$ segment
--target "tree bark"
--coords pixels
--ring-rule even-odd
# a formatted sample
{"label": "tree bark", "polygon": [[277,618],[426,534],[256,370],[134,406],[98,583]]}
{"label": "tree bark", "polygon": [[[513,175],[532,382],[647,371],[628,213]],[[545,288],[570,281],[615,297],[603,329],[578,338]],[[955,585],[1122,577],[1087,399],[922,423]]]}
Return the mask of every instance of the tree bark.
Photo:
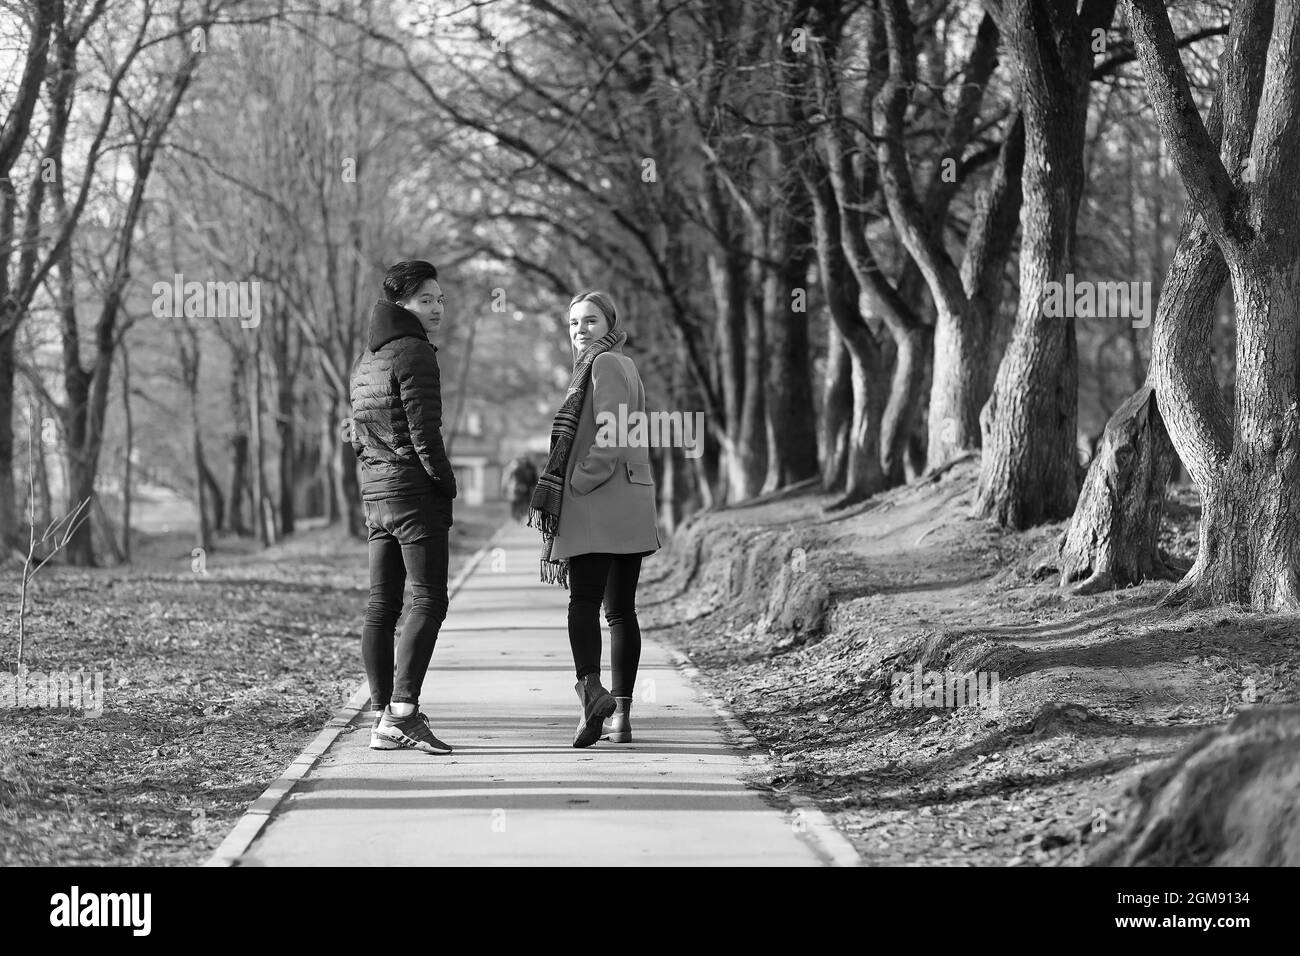
{"label": "tree bark", "polygon": [[231,480],[227,514],[229,530],[241,537],[251,533],[245,517],[245,503],[250,494],[249,468],[249,427],[251,420],[247,396],[246,356],[242,346],[233,346],[231,350],[231,375],[230,382],[231,398],[232,432],[230,442],[231,464]]}
{"label": "tree bark", "polygon": [[1158,409],[1154,389],[1146,384],[1125,401],[1109,420],[1087,477],[1075,512],[1061,542],[1060,586],[1084,579],[1075,588],[1076,593],[1090,593],[1156,578],[1178,578],[1187,569],[1173,567],[1159,552],[1158,537],[1166,487],[1172,471],[1174,451]]}
{"label": "tree bark", "polygon": [[[1220,75],[1221,117],[1212,111],[1209,130],[1195,109],[1164,5],[1144,0],[1126,0],[1130,29],[1159,126],[1189,195],[1189,206],[1198,214],[1226,259],[1237,310],[1235,423],[1229,444],[1215,421],[1216,388],[1199,398],[1211,411],[1172,425],[1171,434],[1202,494],[1203,506],[1197,561],[1169,598],[1173,601],[1241,603],[1263,610],[1300,607],[1300,487],[1300,390],[1297,386],[1300,306],[1300,225],[1294,211],[1294,187],[1300,176],[1300,12],[1293,3],[1275,5],[1269,0],[1238,0]],[[1187,369],[1169,356],[1158,357],[1174,384]],[[1221,118],[1223,146],[1217,146]]]}
{"label": "tree bark", "polygon": [[[767,351],[769,359],[765,385],[767,472],[761,491],[768,492],[812,477],[818,474],[816,411],[812,394],[807,296],[807,279],[811,261],[811,208],[802,183],[792,177],[786,189],[799,197],[779,218],[785,230],[779,248],[780,267],[768,273],[764,286]],[[795,294],[802,295],[803,309],[795,311]]]}
{"label": "tree bark", "polygon": [[822,485],[824,492],[843,491],[847,474],[848,436],[853,414],[852,389],[852,357],[834,321],[830,319],[827,323],[827,355],[821,403],[821,437],[820,444]]}
{"label": "tree bark", "polygon": [[1084,182],[1083,150],[1092,67],[1091,30],[1109,28],[1114,0],[1086,0],[1077,16],[1073,4],[1054,5],[1050,10],[1036,0],[1010,0],[1002,6],[1000,28],[1011,52],[1020,85],[1025,137],[1021,214],[1020,299],[1013,336],[998,370],[993,392],[980,417],[984,450],[977,494],[977,511],[1005,527],[1020,528],[1068,517],[1075,507],[1079,486],[1076,446],[1077,390],[1077,348],[1073,318],[1044,316],[1043,302],[1048,282],[1063,282],[1073,266],[1077,212]]}
{"label": "tree bark", "polygon": [[133,418],[130,400],[130,364],[129,353],[124,342],[122,348],[122,386],[123,432],[122,509],[122,541],[121,550],[124,562],[130,563],[131,557],[132,466],[131,458],[134,445]]}
{"label": "tree bark", "polygon": [[[1147,382],[1111,417],[1092,462],[1077,507],[1063,540],[1060,555],[1061,586],[1083,578],[1076,590],[1084,594],[1161,577],[1180,577],[1186,568],[1176,566],[1161,554],[1156,544],[1167,486],[1179,462],[1169,428],[1183,435],[1199,434],[1198,405],[1205,408],[1204,396],[1218,397],[1211,361],[1215,303],[1227,277],[1227,267],[1218,248],[1194,212],[1189,212],[1164,284],[1153,326],[1153,360]],[[1225,436],[1228,428],[1220,401],[1208,406],[1218,422],[1212,427]]]}

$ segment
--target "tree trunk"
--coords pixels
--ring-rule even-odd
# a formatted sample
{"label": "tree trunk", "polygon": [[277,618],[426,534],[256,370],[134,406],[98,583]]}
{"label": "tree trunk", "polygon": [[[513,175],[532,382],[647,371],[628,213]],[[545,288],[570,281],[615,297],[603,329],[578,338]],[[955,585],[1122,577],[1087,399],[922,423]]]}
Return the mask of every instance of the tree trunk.
{"label": "tree trunk", "polygon": [[1171,566],[1158,550],[1158,538],[1166,488],[1172,471],[1175,452],[1159,412],[1154,389],[1146,384],[1125,401],[1110,419],[1088,474],[1073,518],[1061,541],[1060,586],[1084,579],[1075,588],[1076,593],[1089,593],[1134,584],[1153,578],[1178,578],[1187,569]]}
{"label": "tree trunk", "polygon": [[247,381],[242,350],[232,350],[231,397],[231,408],[233,430],[230,441],[231,461],[231,482],[228,500],[228,529],[241,537],[251,533],[245,517],[245,502],[250,493],[249,429],[251,418],[247,398]]}
{"label": "tree trunk", "polygon": [[123,454],[122,487],[122,541],[121,550],[123,561],[129,563],[131,559],[132,464],[131,458],[133,449],[133,419],[130,401],[130,367],[129,354],[125,342],[122,344],[122,394],[124,443]]}
{"label": "tree trunk", "polygon": [[270,546],[275,541],[275,527],[266,521],[270,510],[268,506],[262,430],[262,377],[260,351],[260,339],[254,347],[252,359],[253,395],[249,404],[250,426],[250,447],[252,470],[251,482],[253,513],[253,518],[263,545]]}
{"label": "tree trunk", "polygon": [[933,372],[928,419],[927,468],[935,468],[957,456],[981,447],[980,414],[991,390],[991,348],[995,312],[990,312],[984,300],[976,299],[967,303],[963,314],[939,306],[934,333]]}
{"label": "tree trunk", "polygon": [[212,528],[207,492],[208,484],[204,479],[205,465],[203,457],[203,449],[197,413],[192,414],[192,450],[194,466],[194,482],[196,498],[197,536],[197,545],[206,552],[211,550],[212,540]]}
{"label": "tree trunk", "polygon": [[1045,316],[1043,304],[1048,282],[1062,282],[1073,267],[1077,211],[1084,183],[1083,152],[1092,65],[1091,31],[1110,27],[1114,2],[1086,3],[1077,17],[1073,3],[1043,11],[1034,0],[1015,0],[1006,5],[1002,27],[1020,82],[1025,133],[1021,212],[1020,301],[1012,339],[998,369],[994,390],[980,417],[984,451],[977,495],[977,511],[1005,527],[1020,528],[1068,517],[1075,508],[1079,487],[1076,447],[1077,389],[1077,348],[1073,318]]}
{"label": "tree trunk", "polygon": [[36,418],[32,424],[36,431],[33,460],[37,498],[37,514],[38,527],[47,527],[53,518],[54,505],[50,487],[46,444],[44,436],[44,406],[39,404]]}
{"label": "tree trunk", "polygon": [[[1108,423],[1090,468],[1074,515],[1063,539],[1059,565],[1062,585],[1083,578],[1076,590],[1087,593],[1134,584],[1155,577],[1180,576],[1186,568],[1175,568],[1161,553],[1156,545],[1166,488],[1179,462],[1169,428],[1186,436],[1200,429],[1195,402],[1179,400],[1189,391],[1208,389],[1212,397],[1219,393],[1211,365],[1215,303],[1228,275],[1223,257],[1195,214],[1189,212],[1164,284],[1153,326],[1153,361],[1148,382],[1121,406]],[[1170,364],[1186,357],[1193,359],[1180,368]],[[1214,427],[1226,433],[1226,419]]]}
{"label": "tree trunk", "polygon": [[844,496],[832,505],[832,509],[842,508],[866,500],[886,486],[885,476],[881,466],[881,424],[883,417],[885,397],[879,385],[886,371],[878,361],[879,353],[859,348],[853,351],[851,377],[853,396],[853,417],[849,439],[849,452]]}
{"label": "tree trunk", "polygon": [[896,353],[887,401],[883,410],[880,429],[881,471],[886,488],[906,482],[909,447],[920,407],[925,399],[925,385],[931,361],[934,332],[930,325],[917,324],[895,333]]}
{"label": "tree trunk", "polygon": [[728,502],[742,501],[759,494],[763,484],[767,451],[767,435],[765,394],[767,370],[764,316],[761,303],[747,297],[744,306],[746,332],[743,341],[744,365],[741,411],[731,446],[733,454],[729,469],[730,484]]}
{"label": "tree trunk", "polygon": [[813,240],[821,282],[834,329],[848,354],[848,389],[851,400],[851,412],[847,428],[842,497],[831,505],[832,510],[868,499],[886,486],[881,464],[881,425],[886,403],[885,381],[888,369],[879,340],[863,315],[861,286],[848,260],[842,239],[843,230],[838,203],[827,170],[818,163],[810,162],[803,169],[813,208]]}
{"label": "tree trunk", "polygon": [[281,368],[278,373],[280,382],[277,392],[276,426],[279,438],[278,494],[279,508],[279,525],[282,535],[292,535],[295,529],[295,486],[297,441],[296,412],[292,382],[287,369]]}
{"label": "tree trunk", "polygon": [[335,463],[340,462],[338,445],[342,442],[340,426],[335,417],[335,402],[330,395],[321,405],[321,427],[317,471],[317,482],[323,498],[325,516],[328,524],[334,525],[344,518],[341,496],[340,467]]}
{"label": "tree trunk", "polygon": [[1271,237],[1273,246],[1247,262],[1228,262],[1238,311],[1236,431],[1232,453],[1221,478],[1203,504],[1203,550],[1187,584],[1213,603],[1240,603],[1264,610],[1300,608],[1300,441],[1300,413],[1297,409],[1297,383],[1300,312],[1300,248],[1288,248],[1280,237]]}
{"label": "tree trunk", "polygon": [[[816,411],[812,395],[808,317],[806,308],[810,231],[807,225],[792,220],[785,238],[782,268],[768,276],[765,286],[765,306],[769,363],[764,383],[766,418],[767,474],[761,490],[771,491],[815,476],[818,472]],[[803,292],[804,310],[794,311],[795,290]],[[796,182],[792,187],[803,191]]]}
{"label": "tree trunk", "polygon": [[820,448],[823,491],[834,492],[843,491],[847,472],[848,438],[853,415],[852,357],[834,321],[827,321],[827,356],[822,395]]}
{"label": "tree trunk", "polygon": [[[1152,0],[1127,0],[1129,25],[1156,117],[1194,209],[1223,254],[1234,291],[1237,319],[1235,425],[1229,445],[1217,420],[1217,390],[1203,391],[1188,403],[1204,420],[1173,424],[1171,434],[1203,495],[1201,531],[1196,564],[1168,599],[1247,604],[1261,611],[1300,608],[1300,487],[1300,389],[1296,380],[1300,365],[1300,226],[1294,208],[1295,183],[1300,179],[1300,79],[1294,65],[1300,58],[1300,8],[1261,0],[1240,0],[1235,6],[1209,129],[1200,121],[1175,44],[1166,8]],[[1197,370],[1195,357],[1182,354],[1180,362],[1161,355],[1158,362],[1176,386]]]}
{"label": "tree trunk", "polygon": [[15,353],[16,323],[12,323],[5,310],[0,310],[0,550],[6,550],[11,547],[18,547],[21,537],[18,526],[16,488],[14,474],[14,433],[13,428],[15,385]]}

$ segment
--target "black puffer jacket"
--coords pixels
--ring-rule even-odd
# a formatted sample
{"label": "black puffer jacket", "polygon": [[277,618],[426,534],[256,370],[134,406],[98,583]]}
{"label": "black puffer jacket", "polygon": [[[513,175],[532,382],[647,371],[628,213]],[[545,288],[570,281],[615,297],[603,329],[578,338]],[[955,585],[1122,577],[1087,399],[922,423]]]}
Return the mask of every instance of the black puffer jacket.
{"label": "black puffer jacket", "polygon": [[367,347],[355,365],[351,381],[352,443],[361,465],[361,487],[363,500],[419,495],[431,491],[448,499],[457,497],[456,481],[441,436],[442,409],[439,368],[436,353],[417,317],[405,309],[381,299],[374,308],[370,321]]}

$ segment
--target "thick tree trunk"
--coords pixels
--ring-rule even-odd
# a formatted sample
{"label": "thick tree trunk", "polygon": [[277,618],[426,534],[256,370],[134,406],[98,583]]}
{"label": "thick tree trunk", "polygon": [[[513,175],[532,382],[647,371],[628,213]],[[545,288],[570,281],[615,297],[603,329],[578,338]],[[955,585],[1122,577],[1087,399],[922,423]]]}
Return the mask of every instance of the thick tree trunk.
{"label": "thick tree trunk", "polygon": [[1020,528],[1068,517],[1075,508],[1079,487],[1076,447],[1077,389],[1077,348],[1073,317],[1046,317],[1043,305],[1049,282],[1062,282],[1073,267],[1077,212],[1084,184],[1083,151],[1092,64],[1092,30],[1109,28],[1115,3],[1104,0],[1087,1],[1078,13],[1072,3],[1043,11],[1034,0],[1007,2],[1000,25],[1020,79],[1025,136],[1021,210],[1020,299],[1013,336],[998,370],[993,393],[981,414],[983,449],[976,509],[1005,527]]}
{"label": "thick tree trunk", "polygon": [[888,370],[880,343],[862,312],[860,285],[849,263],[842,240],[843,230],[835,195],[824,169],[814,163],[804,172],[813,204],[813,237],[822,287],[826,290],[827,306],[834,327],[848,355],[851,414],[847,432],[842,496],[830,508],[844,507],[868,499],[886,486],[881,464],[881,424],[886,403],[885,383]]}
{"label": "thick tree trunk", "polygon": [[[1168,599],[1247,604],[1261,610],[1300,608],[1300,388],[1296,379],[1300,366],[1300,223],[1295,216],[1294,191],[1300,176],[1300,78],[1294,65],[1300,60],[1300,7],[1261,0],[1240,0],[1234,10],[1214,108],[1207,129],[1197,113],[1164,6],[1151,0],[1130,0],[1126,3],[1132,35],[1158,122],[1189,195],[1189,203],[1224,254],[1235,295],[1237,321],[1235,428],[1228,443],[1218,422],[1218,389],[1204,390],[1189,403],[1202,420],[1175,424],[1170,431],[1203,495],[1201,533],[1196,564]],[[1197,370],[1195,355],[1161,356],[1153,364],[1167,365],[1174,386]]]}
{"label": "thick tree trunk", "polygon": [[[765,284],[765,309],[767,317],[767,349],[770,359],[764,384],[766,417],[767,472],[761,491],[771,491],[815,476],[818,472],[816,411],[812,395],[808,317],[806,309],[806,292],[811,232],[806,223],[796,220],[791,223],[784,242],[783,266],[768,278]],[[803,311],[794,311],[795,290],[803,290],[805,306]],[[792,187],[802,190],[797,183]]]}
{"label": "thick tree trunk", "polygon": [[1275,248],[1259,251],[1262,262],[1228,263],[1238,309],[1236,433],[1231,458],[1203,506],[1201,554],[1185,585],[1213,603],[1240,603],[1267,610],[1300,608],[1300,412],[1297,408],[1297,382],[1300,315],[1300,254],[1274,238]]}
{"label": "thick tree trunk", "polygon": [[[69,445],[67,513],[71,513],[83,502],[89,502],[86,509],[88,514],[96,507],[94,483],[95,477],[95,465],[76,451],[77,447],[70,436]],[[81,523],[70,537],[64,551],[69,564],[80,567],[92,567],[98,564],[95,556],[92,533],[92,520],[87,520]]]}
{"label": "thick tree trunk", "polygon": [[1162,421],[1153,388],[1145,385],[1121,405],[1108,422],[1071,522],[1062,538],[1060,558],[1060,584],[1064,586],[1083,579],[1075,588],[1076,593],[1088,593],[1135,584],[1152,578],[1179,578],[1187,567],[1173,567],[1158,550],[1158,538],[1166,488],[1172,472],[1175,451]]}
{"label": "thick tree trunk", "polygon": [[861,348],[853,350],[852,363],[853,418],[849,438],[849,452],[844,496],[832,505],[832,509],[842,508],[866,500],[886,486],[879,453],[885,397],[879,385],[886,371],[878,360],[879,353]]}
{"label": "thick tree trunk", "polygon": [[[1212,338],[1216,301],[1228,275],[1226,265],[1218,248],[1194,214],[1188,215],[1164,284],[1153,326],[1153,360],[1148,382],[1111,417],[1095,455],[1059,555],[1062,586],[1082,578],[1077,590],[1088,593],[1133,584],[1155,577],[1181,576],[1181,571],[1164,558],[1156,544],[1166,487],[1178,464],[1172,428],[1188,448],[1206,425],[1200,415],[1217,410],[1217,431],[1226,437],[1227,427],[1212,370]],[[1206,394],[1215,400],[1207,407]]]}
{"label": "thick tree trunk", "polygon": [[959,314],[941,306],[938,311],[934,335],[933,377],[929,403],[927,468],[935,468],[955,457],[980,447],[980,413],[991,389],[991,367],[990,354],[994,318],[984,301],[978,299],[968,302],[964,313]]}
{"label": "thick tree trunk", "polygon": [[831,492],[844,490],[848,455],[848,438],[853,415],[852,370],[852,357],[834,322],[827,321],[827,355],[822,396],[821,435],[820,446],[822,485],[824,491]]}
{"label": "thick tree trunk", "polygon": [[886,487],[898,486],[906,481],[909,447],[918,417],[918,409],[925,400],[925,384],[931,364],[933,330],[931,326],[920,323],[895,332],[896,350],[888,397],[883,410],[880,429],[881,473]]}
{"label": "thick tree trunk", "polygon": [[1079,486],[1076,463],[1077,351],[1073,318],[1044,316],[1043,302],[1049,282],[1062,282],[1072,267],[1075,220],[1083,179],[1080,151],[1069,139],[1049,131],[1051,124],[1068,121],[1043,111],[1028,121],[1021,228],[1023,237],[1020,259],[1020,302],[1012,339],[998,369],[994,390],[981,414],[983,454],[977,496],[977,510],[1001,525],[1018,529],[1067,517],[1075,506]]}

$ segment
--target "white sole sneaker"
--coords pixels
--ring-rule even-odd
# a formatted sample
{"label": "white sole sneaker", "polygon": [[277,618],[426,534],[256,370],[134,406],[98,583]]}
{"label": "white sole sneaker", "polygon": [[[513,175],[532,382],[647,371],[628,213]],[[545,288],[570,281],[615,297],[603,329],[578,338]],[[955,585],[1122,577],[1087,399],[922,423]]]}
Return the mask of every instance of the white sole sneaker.
{"label": "white sole sneaker", "polygon": [[[391,747],[385,749],[400,748],[411,749],[434,755],[446,755],[453,752],[453,748],[438,739],[427,729],[428,725],[427,717],[421,714],[420,718],[424,723],[420,726],[421,738],[411,737],[398,726],[391,724],[381,724],[374,729],[373,734],[387,741]],[[425,739],[425,733],[430,739]]]}

